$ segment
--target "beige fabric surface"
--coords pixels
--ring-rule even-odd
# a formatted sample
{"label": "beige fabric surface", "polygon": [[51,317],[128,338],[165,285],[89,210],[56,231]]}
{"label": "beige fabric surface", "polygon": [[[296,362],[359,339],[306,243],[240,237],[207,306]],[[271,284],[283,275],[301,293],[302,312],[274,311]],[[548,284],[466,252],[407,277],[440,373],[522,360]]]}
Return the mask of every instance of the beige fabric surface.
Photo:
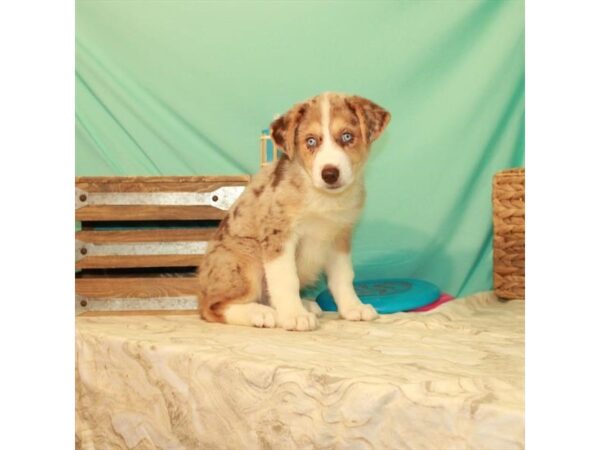
{"label": "beige fabric surface", "polygon": [[80,449],[299,449],[491,449],[498,450],[521,449],[524,445],[524,301],[499,302],[490,292],[452,301],[430,312],[390,314],[368,324],[338,320],[336,313],[325,314],[317,331],[303,333],[210,324],[191,316],[78,317],[76,324],[77,443]]}

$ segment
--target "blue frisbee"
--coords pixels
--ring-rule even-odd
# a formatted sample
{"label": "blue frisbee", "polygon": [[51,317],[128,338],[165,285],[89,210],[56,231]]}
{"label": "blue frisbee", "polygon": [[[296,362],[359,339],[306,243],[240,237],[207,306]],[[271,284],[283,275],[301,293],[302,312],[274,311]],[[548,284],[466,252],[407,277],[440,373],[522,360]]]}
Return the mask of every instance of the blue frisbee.
{"label": "blue frisbee", "polygon": [[[388,314],[415,309],[428,305],[436,301],[440,297],[441,293],[440,289],[433,284],[426,281],[415,279],[380,279],[376,280],[358,281],[353,283],[357,294],[363,303],[372,305],[379,314]],[[329,290],[325,290],[318,295],[316,300],[323,311],[337,311],[337,307]]]}

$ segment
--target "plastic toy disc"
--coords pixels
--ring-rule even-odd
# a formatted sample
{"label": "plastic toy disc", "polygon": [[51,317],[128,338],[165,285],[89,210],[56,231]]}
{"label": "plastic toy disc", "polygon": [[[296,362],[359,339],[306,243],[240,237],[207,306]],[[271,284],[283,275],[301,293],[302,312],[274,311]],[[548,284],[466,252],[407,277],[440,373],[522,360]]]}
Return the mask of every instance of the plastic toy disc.
{"label": "plastic toy disc", "polygon": [[[389,314],[403,311],[407,311],[425,306],[434,302],[439,298],[441,293],[439,288],[433,284],[426,281],[415,279],[380,279],[374,280],[358,281],[354,283],[355,290],[362,302],[373,306],[378,313],[383,314]],[[325,290],[318,295],[316,300],[323,311],[337,311],[337,307],[329,290]]]}

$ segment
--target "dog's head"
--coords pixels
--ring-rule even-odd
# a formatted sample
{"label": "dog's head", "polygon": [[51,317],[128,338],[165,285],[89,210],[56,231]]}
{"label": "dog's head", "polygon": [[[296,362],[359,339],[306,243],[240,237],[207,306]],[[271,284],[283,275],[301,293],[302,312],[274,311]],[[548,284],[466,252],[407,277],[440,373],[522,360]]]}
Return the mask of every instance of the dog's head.
{"label": "dog's head", "polygon": [[370,146],[383,132],[391,117],[390,113],[376,104],[362,97],[331,93],[325,93],[293,106],[289,111],[272,122],[271,127],[271,136],[276,146],[282,149],[290,159],[298,159],[311,178],[314,186],[328,192],[341,192],[353,182],[363,166],[368,156]]}

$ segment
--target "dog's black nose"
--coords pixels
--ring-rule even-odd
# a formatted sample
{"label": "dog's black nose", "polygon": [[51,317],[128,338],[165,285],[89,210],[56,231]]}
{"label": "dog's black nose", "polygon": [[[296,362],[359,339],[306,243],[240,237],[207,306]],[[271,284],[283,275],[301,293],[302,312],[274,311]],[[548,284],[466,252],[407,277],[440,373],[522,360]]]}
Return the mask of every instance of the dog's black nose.
{"label": "dog's black nose", "polygon": [[339,177],[339,170],[338,168],[334,166],[328,165],[323,168],[322,173],[322,179],[328,184],[332,185],[336,183]]}

